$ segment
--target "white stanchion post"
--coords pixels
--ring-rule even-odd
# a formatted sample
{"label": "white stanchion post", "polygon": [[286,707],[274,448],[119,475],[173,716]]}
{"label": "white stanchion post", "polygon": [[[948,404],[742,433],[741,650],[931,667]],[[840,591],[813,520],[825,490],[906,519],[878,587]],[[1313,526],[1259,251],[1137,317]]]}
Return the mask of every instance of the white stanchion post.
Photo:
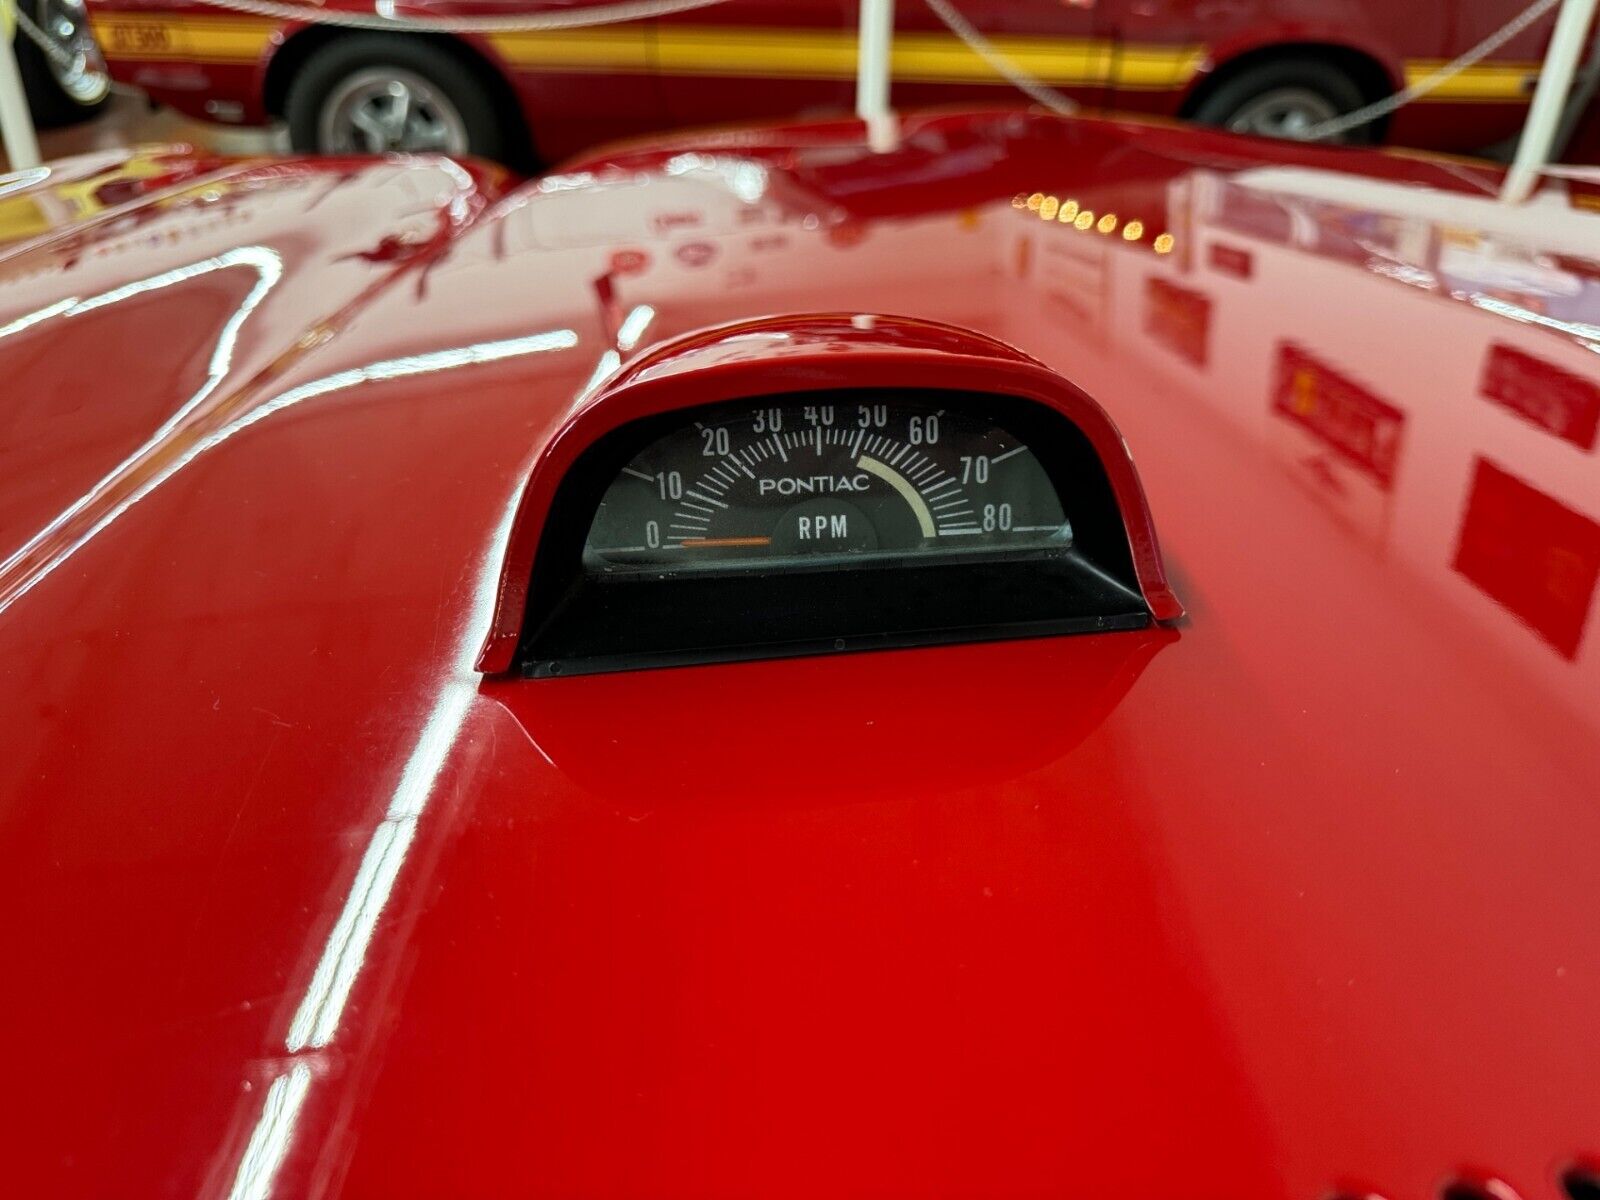
{"label": "white stanchion post", "polygon": [[890,56],[893,36],[894,0],[860,0],[859,18],[856,114],[866,125],[869,145],[875,152],[889,152],[898,145],[898,124],[889,103],[890,79]]}
{"label": "white stanchion post", "polygon": [[10,10],[13,0],[0,0],[0,136],[11,171],[31,169],[38,166],[41,162],[37,138],[15,55],[14,37],[18,35],[14,13]]}
{"label": "white stanchion post", "polygon": [[1537,184],[1540,171],[1547,163],[1557,133],[1576,70],[1586,45],[1588,31],[1596,10],[1597,0],[1565,0],[1560,10],[1513,161],[1508,171],[1500,197],[1504,202],[1521,203],[1528,199]]}
{"label": "white stanchion post", "polygon": [[18,35],[14,13],[10,10],[13,0],[0,0],[0,135],[11,171],[31,169],[38,166],[41,162],[37,138],[15,55],[14,37]]}

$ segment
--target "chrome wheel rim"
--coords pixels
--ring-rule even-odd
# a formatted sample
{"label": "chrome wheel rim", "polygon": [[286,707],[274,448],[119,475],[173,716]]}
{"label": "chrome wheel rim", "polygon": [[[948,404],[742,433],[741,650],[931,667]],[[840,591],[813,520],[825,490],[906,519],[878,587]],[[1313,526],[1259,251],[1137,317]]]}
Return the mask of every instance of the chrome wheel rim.
{"label": "chrome wheel rim", "polygon": [[334,87],[323,106],[319,124],[319,145],[324,151],[338,153],[434,152],[449,154],[467,154],[469,147],[465,122],[455,105],[433,84],[417,74],[395,67],[372,67],[351,74]]}
{"label": "chrome wheel rim", "polygon": [[110,82],[105,63],[89,24],[83,0],[40,0],[37,24],[53,47],[43,55],[52,77],[64,93],[78,103],[86,106],[97,103],[108,94]]}
{"label": "chrome wheel rim", "polygon": [[1291,140],[1305,140],[1313,128],[1340,115],[1338,107],[1322,94],[1305,88],[1285,87],[1264,92],[1244,104],[1226,123],[1230,131]]}

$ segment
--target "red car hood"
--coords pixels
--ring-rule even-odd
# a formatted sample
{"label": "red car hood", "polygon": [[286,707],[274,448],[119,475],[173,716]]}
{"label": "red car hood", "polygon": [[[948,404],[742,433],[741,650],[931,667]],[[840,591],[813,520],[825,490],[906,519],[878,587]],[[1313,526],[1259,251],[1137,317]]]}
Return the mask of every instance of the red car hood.
{"label": "red car hood", "polygon": [[[1531,1200],[1600,1146],[1600,910],[1586,883],[1600,835],[1600,655],[1593,611],[1599,556],[1600,219],[1553,187],[1522,213],[1495,205],[1491,173],[1463,164],[1263,145],[1160,127],[994,115],[913,119],[901,151],[875,158],[846,126],[717,135],[602,157],[494,202],[495,183],[444,162],[212,164],[0,250],[0,361],[9,385],[0,467],[0,895],[13,1098],[2,1135],[17,1194],[83,1196],[1002,1196],[1429,1197],[1445,1179],[1494,1175]],[[633,346],[754,314],[822,310],[910,314],[969,326],[1027,349],[1094,394],[1128,437],[1188,619],[1172,630],[536,681],[482,680],[474,672],[512,502],[549,432]],[[1110,234],[1059,219],[1066,202],[1118,221]],[[49,222],[61,185],[20,192]]]}

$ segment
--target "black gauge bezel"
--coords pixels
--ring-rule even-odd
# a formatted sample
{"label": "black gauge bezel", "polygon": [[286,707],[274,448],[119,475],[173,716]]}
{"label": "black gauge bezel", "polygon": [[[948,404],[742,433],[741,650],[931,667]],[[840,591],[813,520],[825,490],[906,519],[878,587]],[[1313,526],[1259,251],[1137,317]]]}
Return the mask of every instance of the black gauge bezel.
{"label": "black gauge bezel", "polygon": [[[536,555],[514,670],[535,677],[998,639],[1144,628],[1152,620],[1135,575],[1125,524],[1106,471],[1087,436],[1063,414],[1038,402],[1012,396],[930,389],[869,388],[783,393],[666,412],[631,422],[598,439],[575,460],[554,495]],[[946,407],[998,427],[1028,446],[1053,484],[1072,523],[1073,545],[1067,550],[1034,546],[959,555],[852,563],[838,558],[810,566],[740,562],[719,570],[597,571],[584,562],[584,547],[599,504],[623,468],[654,442],[692,423],[774,404],[845,404],[864,402]]]}

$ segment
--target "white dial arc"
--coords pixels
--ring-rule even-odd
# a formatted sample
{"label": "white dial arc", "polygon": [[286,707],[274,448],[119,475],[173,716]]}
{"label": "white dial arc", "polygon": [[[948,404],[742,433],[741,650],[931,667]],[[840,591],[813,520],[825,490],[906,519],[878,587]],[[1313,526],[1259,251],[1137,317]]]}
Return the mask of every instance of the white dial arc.
{"label": "white dial arc", "polygon": [[907,478],[877,459],[867,455],[862,455],[855,461],[858,467],[882,479],[892,487],[904,498],[916,517],[923,536],[929,538],[936,536],[936,528],[932,513],[927,502]]}

